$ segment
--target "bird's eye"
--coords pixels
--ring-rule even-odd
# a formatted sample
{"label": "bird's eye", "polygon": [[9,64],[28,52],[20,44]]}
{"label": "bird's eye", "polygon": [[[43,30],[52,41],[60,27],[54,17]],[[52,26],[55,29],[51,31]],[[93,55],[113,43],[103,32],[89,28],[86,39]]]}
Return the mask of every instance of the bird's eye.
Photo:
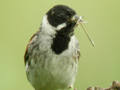
{"label": "bird's eye", "polygon": [[61,13],[56,16],[61,19],[66,20],[68,19],[68,16],[63,13]]}
{"label": "bird's eye", "polygon": [[65,17],[67,15],[64,13],[59,13],[58,16],[61,17]]}

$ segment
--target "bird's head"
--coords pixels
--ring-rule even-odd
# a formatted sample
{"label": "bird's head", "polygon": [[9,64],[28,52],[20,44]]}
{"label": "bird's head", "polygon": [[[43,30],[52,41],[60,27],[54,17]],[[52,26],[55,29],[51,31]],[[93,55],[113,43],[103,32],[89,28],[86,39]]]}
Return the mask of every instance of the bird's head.
{"label": "bird's head", "polygon": [[57,5],[55,6],[49,10],[43,18],[43,22],[41,23],[45,26],[43,27],[49,27],[49,29],[48,30],[50,30],[51,27],[52,29],[51,31],[49,31],[47,32],[51,33],[49,32],[54,32],[52,31],[53,29],[56,33],[57,32],[59,31],[61,34],[69,35],[68,34],[74,31],[74,27],[75,27],[79,18],[78,16],[77,18],[76,12],[72,9],[67,6],[63,5]]}

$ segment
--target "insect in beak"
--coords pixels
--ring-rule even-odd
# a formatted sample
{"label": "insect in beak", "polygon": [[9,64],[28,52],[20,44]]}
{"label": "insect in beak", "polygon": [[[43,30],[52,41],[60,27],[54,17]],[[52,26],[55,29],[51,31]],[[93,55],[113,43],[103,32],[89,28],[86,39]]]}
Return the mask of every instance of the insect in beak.
{"label": "insect in beak", "polygon": [[88,39],[92,45],[94,48],[95,46],[94,41],[93,41],[86,30],[83,25],[84,23],[88,23],[84,21],[82,17],[83,16],[78,16],[76,15],[72,17],[72,21],[75,21],[76,22],[76,26],[81,25],[82,28]]}

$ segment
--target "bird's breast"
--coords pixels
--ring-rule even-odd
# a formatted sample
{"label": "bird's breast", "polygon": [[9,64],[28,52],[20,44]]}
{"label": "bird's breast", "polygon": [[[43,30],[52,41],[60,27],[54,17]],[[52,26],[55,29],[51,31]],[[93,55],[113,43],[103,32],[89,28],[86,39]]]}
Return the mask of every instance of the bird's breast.
{"label": "bird's breast", "polygon": [[[49,48],[50,46],[46,48],[42,49],[44,48],[39,49],[40,50],[43,50],[41,53],[41,51],[39,51],[39,54],[35,55],[33,55],[34,59],[32,57],[31,62],[31,66],[28,67],[27,72],[28,78],[29,80],[35,88],[42,88],[40,87],[44,88],[47,85],[52,88],[52,87],[59,88],[66,88],[73,84],[74,82],[77,70],[77,67],[78,59],[73,58],[76,57],[76,53],[78,49],[79,48],[75,45],[77,44],[75,37],[72,37],[70,40],[70,42],[68,46],[68,49],[67,49],[60,54],[57,54],[54,52]],[[50,43],[44,41],[44,47],[45,47],[46,43]],[[41,46],[43,43],[43,42],[41,42]],[[44,53],[43,51],[44,51],[45,51]],[[39,85],[36,85],[37,84]]]}

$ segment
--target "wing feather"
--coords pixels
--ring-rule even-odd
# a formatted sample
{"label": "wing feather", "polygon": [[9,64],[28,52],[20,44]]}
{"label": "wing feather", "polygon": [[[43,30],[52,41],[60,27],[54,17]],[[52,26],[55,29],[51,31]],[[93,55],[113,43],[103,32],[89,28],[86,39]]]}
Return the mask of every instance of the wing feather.
{"label": "wing feather", "polygon": [[38,39],[38,35],[39,31],[35,33],[30,39],[25,51],[24,58],[24,62],[26,66],[26,63],[30,58],[34,49],[37,47],[38,47],[38,45],[36,41]]}

